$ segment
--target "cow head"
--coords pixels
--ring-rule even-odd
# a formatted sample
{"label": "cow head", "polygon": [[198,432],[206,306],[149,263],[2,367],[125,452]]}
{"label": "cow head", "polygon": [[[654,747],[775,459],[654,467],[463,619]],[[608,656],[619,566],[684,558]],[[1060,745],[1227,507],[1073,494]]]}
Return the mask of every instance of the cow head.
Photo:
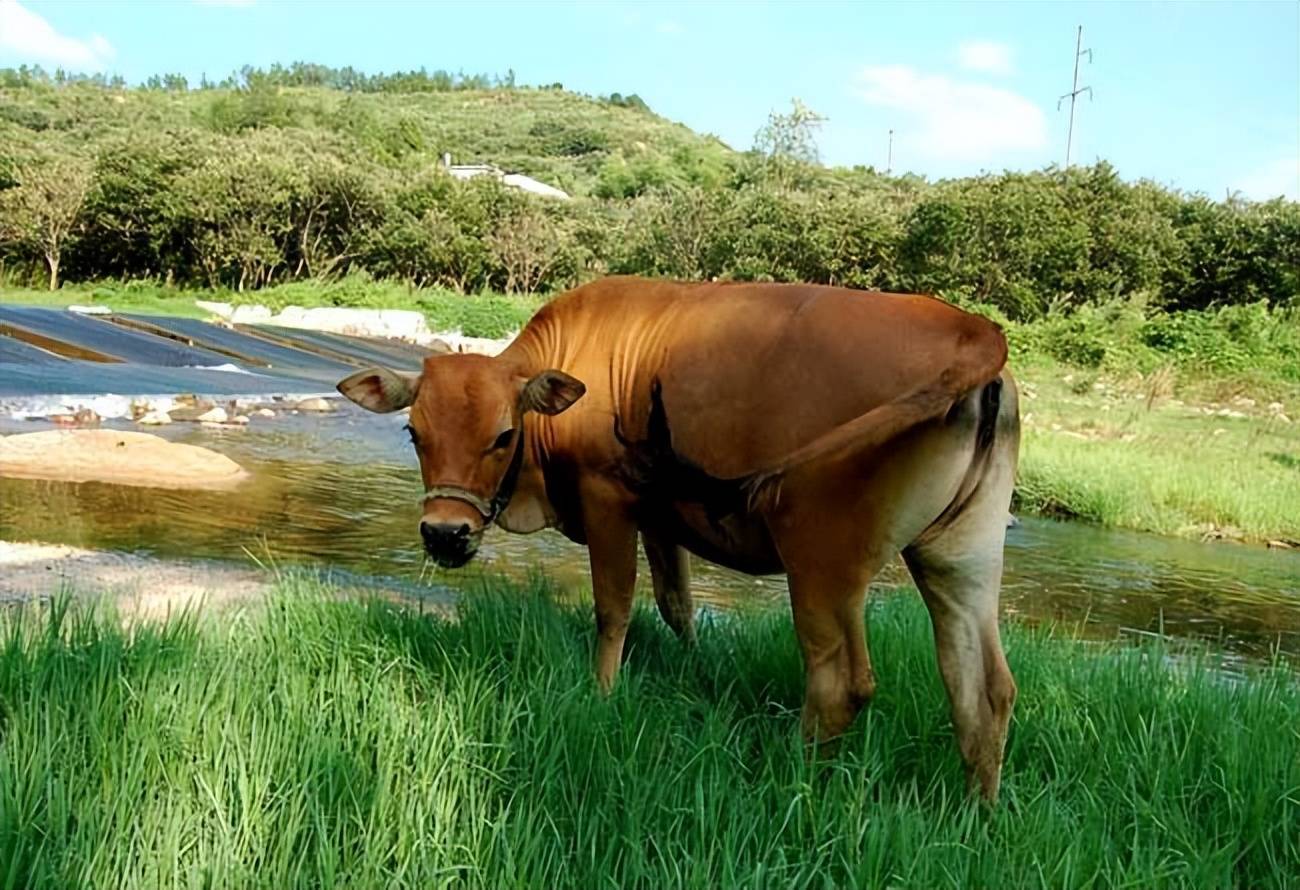
{"label": "cow head", "polygon": [[584,394],[585,386],[578,380],[556,369],[529,376],[503,360],[471,353],[427,357],[421,375],[407,376],[380,367],[361,371],[338,383],[339,392],[370,411],[385,413],[411,408],[407,428],[418,456],[425,488],[420,534],[428,556],[443,567],[456,568],[468,562],[477,551],[484,530],[501,515],[513,497],[527,458],[523,417],[529,411],[552,416],[566,410]]}

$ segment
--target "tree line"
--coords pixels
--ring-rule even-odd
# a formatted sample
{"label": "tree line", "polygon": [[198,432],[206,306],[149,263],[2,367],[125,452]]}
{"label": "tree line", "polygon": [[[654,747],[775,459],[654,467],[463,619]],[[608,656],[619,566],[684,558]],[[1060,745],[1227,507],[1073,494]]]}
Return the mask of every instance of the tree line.
{"label": "tree line", "polygon": [[[409,117],[377,120],[345,102],[307,118],[298,113],[316,88],[347,89],[344,70],[292,66],[243,76],[240,87],[217,90],[178,124],[108,128],[90,135],[65,129],[38,104],[11,100],[24,90],[53,89],[48,83],[4,87],[0,100],[0,157],[0,263],[8,280],[81,281],[109,278],[150,278],[177,284],[246,290],[297,280],[338,277],[351,272],[462,291],[550,292],[607,272],[688,278],[799,281],[932,293],[993,306],[1016,320],[1133,295],[1172,310],[1267,301],[1275,306],[1300,304],[1300,206],[1293,202],[1215,201],[1146,182],[1126,183],[1109,164],[938,181],[882,175],[869,168],[824,168],[815,163],[815,147],[777,115],[749,153],[683,143],[662,151],[627,152],[596,125],[582,125],[582,110],[611,105],[631,125],[654,117],[635,97],[611,96],[578,107],[577,119],[540,115],[522,133],[532,157],[570,159],[585,177],[570,202],[534,197],[485,176],[462,183],[437,163],[441,145]],[[489,84],[522,107],[512,77]],[[387,75],[386,88],[401,92],[401,75]]]}

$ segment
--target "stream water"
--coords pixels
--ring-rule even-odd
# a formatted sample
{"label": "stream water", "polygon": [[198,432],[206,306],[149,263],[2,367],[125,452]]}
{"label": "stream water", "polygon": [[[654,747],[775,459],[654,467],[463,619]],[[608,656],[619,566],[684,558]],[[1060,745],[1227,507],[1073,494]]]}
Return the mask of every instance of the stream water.
{"label": "stream water", "polygon": [[[416,592],[427,586],[456,587],[467,577],[425,565],[417,536],[419,478],[400,416],[375,416],[346,405],[330,415],[285,414],[240,428],[213,428],[181,423],[149,430],[172,439],[207,446],[231,456],[253,472],[255,479],[232,493],[196,493],[103,485],[0,479],[0,540],[29,540],[175,556],[241,560],[270,558],[283,564],[325,565],[383,576]],[[1277,651],[1300,657],[1300,553],[1221,544],[1205,544],[1028,518],[1008,532],[1002,610],[1024,622],[1066,624],[1094,637],[1153,633],[1208,642],[1230,654],[1256,659]],[[584,585],[588,571],[585,550],[552,532],[520,537],[493,529],[480,551],[479,563],[493,571],[519,576],[539,568],[566,585]],[[786,594],[783,577],[750,578],[695,560],[693,587],[698,601],[720,608],[746,600],[782,600]],[[882,589],[908,583],[906,571],[896,561],[877,580]],[[35,431],[42,424],[0,420],[0,433]]]}

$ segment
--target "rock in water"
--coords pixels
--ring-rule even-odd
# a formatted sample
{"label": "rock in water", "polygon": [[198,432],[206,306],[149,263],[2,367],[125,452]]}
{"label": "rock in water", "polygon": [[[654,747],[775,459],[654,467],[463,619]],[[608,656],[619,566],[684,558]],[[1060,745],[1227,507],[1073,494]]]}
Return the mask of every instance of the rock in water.
{"label": "rock in water", "polygon": [[229,416],[226,410],[220,407],[214,407],[194,418],[197,421],[201,423],[224,423],[228,421]]}
{"label": "rock in water", "polygon": [[173,421],[197,421],[217,406],[209,400],[196,401],[191,398],[180,397],[176,401],[176,407],[171,408],[169,413]]}
{"label": "rock in water", "polygon": [[68,428],[75,428],[98,427],[102,418],[91,408],[81,407],[73,413],[62,413],[49,415],[46,419],[56,426]]}
{"label": "rock in water", "polygon": [[330,402],[323,398],[311,398],[302,401],[297,404],[297,409],[301,411],[314,412],[330,412],[334,410]]}
{"label": "rock in water", "polygon": [[136,422],[142,425],[163,425],[172,423],[172,419],[167,412],[157,411],[150,411],[137,419]]}
{"label": "rock in water", "polygon": [[96,481],[122,485],[175,489],[229,489],[245,481],[250,475],[230,458],[206,448],[173,442],[145,432],[101,430],[57,430],[8,436],[0,441],[0,477],[39,479],[74,482]]}

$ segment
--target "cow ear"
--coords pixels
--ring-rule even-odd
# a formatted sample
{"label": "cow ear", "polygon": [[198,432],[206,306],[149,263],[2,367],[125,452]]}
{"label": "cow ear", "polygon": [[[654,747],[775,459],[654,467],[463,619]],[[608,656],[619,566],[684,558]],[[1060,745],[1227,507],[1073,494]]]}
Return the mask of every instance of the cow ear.
{"label": "cow ear", "polygon": [[528,381],[523,388],[521,399],[523,409],[549,415],[556,415],[564,411],[581,398],[586,390],[585,385],[577,379],[559,370],[551,369],[540,373]]}
{"label": "cow ear", "polygon": [[381,413],[390,413],[410,406],[414,400],[418,383],[418,377],[402,375],[381,367],[374,367],[349,376],[337,384],[338,391],[350,400],[372,412]]}

